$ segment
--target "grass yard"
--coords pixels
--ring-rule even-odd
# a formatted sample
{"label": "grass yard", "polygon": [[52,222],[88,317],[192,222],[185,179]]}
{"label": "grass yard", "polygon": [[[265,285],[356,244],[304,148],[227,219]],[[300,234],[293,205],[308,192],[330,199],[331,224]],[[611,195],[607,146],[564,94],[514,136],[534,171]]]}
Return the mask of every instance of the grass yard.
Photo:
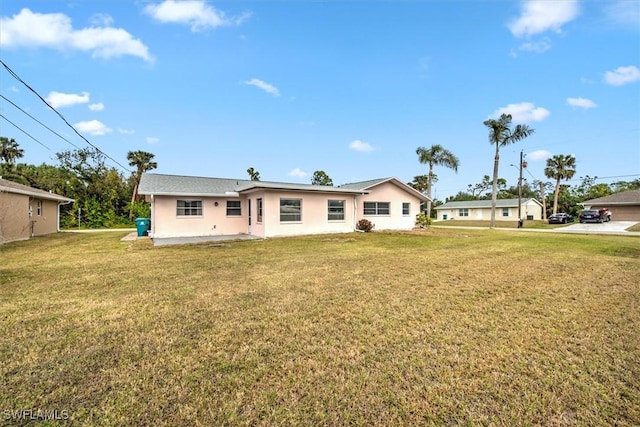
{"label": "grass yard", "polygon": [[31,416],[69,418],[44,424],[105,425],[205,425],[527,425],[636,426],[640,424],[640,238],[624,236],[567,235],[546,233],[439,228],[409,233],[363,233],[154,248],[149,241],[119,242],[124,233],[59,234],[0,246],[0,415],[4,423],[26,424]]}

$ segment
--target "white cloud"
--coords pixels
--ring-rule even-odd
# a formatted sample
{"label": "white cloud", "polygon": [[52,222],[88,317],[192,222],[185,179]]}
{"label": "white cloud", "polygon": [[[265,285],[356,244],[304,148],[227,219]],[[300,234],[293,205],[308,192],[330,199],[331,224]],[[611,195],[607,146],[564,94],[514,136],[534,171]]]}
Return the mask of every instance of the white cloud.
{"label": "white cloud", "polygon": [[605,3],[604,10],[605,14],[608,18],[611,21],[615,24],[632,25],[637,29],[638,22],[640,22],[640,2],[627,0],[617,0]]}
{"label": "white cloud", "polygon": [[135,133],[135,130],[126,129],[122,128],[118,128],[118,132],[121,134],[127,135],[131,135]]}
{"label": "white cloud", "polygon": [[354,140],[349,144],[349,148],[355,151],[364,152],[370,152],[374,150],[374,147],[373,147],[368,143],[358,140]]}
{"label": "white cloud", "polygon": [[518,50],[523,51],[537,53],[542,53],[547,51],[551,49],[551,42],[547,37],[535,42],[532,41],[523,43],[519,46]]}
{"label": "white cloud", "polygon": [[612,71],[607,71],[605,74],[605,82],[611,85],[618,86],[640,81],[640,70],[635,66],[621,66]]}
{"label": "white cloud", "polygon": [[545,160],[551,157],[552,155],[553,154],[548,151],[544,150],[537,150],[527,154],[527,159],[529,159],[535,161],[541,160]]}
{"label": "white cloud", "polygon": [[8,90],[12,92],[17,93],[21,91],[17,88],[18,87],[11,85],[13,86],[10,86]]}
{"label": "white cloud", "polygon": [[290,176],[300,178],[304,178],[309,175],[308,174],[300,169],[301,168],[296,168],[294,169],[287,174]]}
{"label": "white cloud", "polygon": [[548,110],[542,107],[537,107],[532,103],[525,102],[517,104],[510,104],[505,107],[500,108],[488,117],[496,119],[502,115],[503,113],[512,115],[513,123],[526,122],[524,123],[533,122],[540,122],[547,118],[551,114]]}
{"label": "white cloud", "polygon": [[147,46],[123,29],[106,26],[100,27],[96,26],[77,30],[72,27],[71,19],[62,13],[40,14],[24,8],[16,16],[0,18],[0,38],[3,48],[43,47],[61,50],[77,50],[85,52],[91,52],[92,57],[107,59],[127,55],[139,57],[147,61],[153,60],[148,51]]}
{"label": "white cloud", "polygon": [[74,128],[80,132],[87,133],[96,136],[102,136],[113,131],[104,124],[97,120],[92,120],[90,121],[85,121],[79,122],[73,125]]}
{"label": "white cloud", "polygon": [[88,105],[89,110],[94,111],[103,111],[104,109],[105,108],[103,103],[100,102],[98,103]]}
{"label": "white cloud", "polygon": [[591,100],[583,98],[567,98],[567,104],[574,107],[584,108],[587,109],[596,107],[597,105]]}
{"label": "white cloud", "polygon": [[578,0],[551,1],[545,0],[528,0],[522,3],[520,16],[512,21],[507,25],[513,35],[517,37],[530,36],[550,31],[560,32],[563,25],[575,19],[579,12]]}
{"label": "white cloud", "polygon": [[252,79],[244,82],[244,84],[251,85],[259,88],[275,96],[280,96],[280,94],[278,88],[274,86],[259,79],[254,78]]}
{"label": "white cloud", "polygon": [[90,94],[87,92],[82,92],[82,94],[67,94],[59,92],[53,91],[44,99],[50,106],[54,108],[65,107],[74,105],[79,104],[88,103],[90,99]]}
{"label": "white cloud", "polygon": [[145,7],[144,11],[154,19],[163,23],[177,23],[189,25],[192,31],[196,32],[211,28],[226,26],[239,25],[251,16],[248,12],[235,18],[227,17],[225,13],[210,6],[204,1],[200,0],[186,0],[182,1],[166,0],[159,4],[152,4]]}
{"label": "white cloud", "polygon": [[160,141],[159,138],[155,137],[147,137],[146,140],[147,143],[153,145],[153,144],[157,144]]}
{"label": "white cloud", "polygon": [[101,13],[97,13],[90,17],[90,23],[95,26],[111,26],[114,22],[113,18],[108,14]]}

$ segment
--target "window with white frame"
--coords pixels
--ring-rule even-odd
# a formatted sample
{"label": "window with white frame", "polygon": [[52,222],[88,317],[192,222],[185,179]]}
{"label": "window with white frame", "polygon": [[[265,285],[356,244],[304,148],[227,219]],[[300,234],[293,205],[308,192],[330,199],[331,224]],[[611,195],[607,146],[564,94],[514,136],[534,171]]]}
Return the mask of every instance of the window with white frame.
{"label": "window with white frame", "polygon": [[463,217],[467,217],[469,216],[469,212],[468,208],[460,208],[458,211],[458,216]]}
{"label": "window with white frame", "polygon": [[41,216],[42,214],[42,200],[37,200],[36,211],[37,216]]}
{"label": "window with white frame", "polygon": [[390,215],[390,202],[364,202],[363,210],[364,216],[386,215]]}
{"label": "window with white frame", "polygon": [[301,209],[302,199],[295,199],[281,198],[280,201],[280,222],[301,222]]}
{"label": "window with white frame", "polygon": [[410,215],[410,203],[408,202],[403,202],[402,205],[402,213],[405,217],[406,216]]}
{"label": "window with white frame", "polygon": [[345,200],[328,200],[328,221],[340,221],[344,220],[345,216]]}
{"label": "window with white frame", "polygon": [[241,201],[239,200],[227,200],[226,212],[227,216],[241,216]]}
{"label": "window with white frame", "polygon": [[257,208],[256,206],[257,212],[257,222],[260,223],[263,221],[263,200],[262,198],[258,198],[257,200],[256,198],[256,202]]}
{"label": "window with white frame", "polygon": [[504,217],[508,217],[509,215],[509,208],[505,208],[507,207],[503,208],[502,209],[502,216]]}
{"label": "window with white frame", "polygon": [[202,200],[177,200],[177,216],[202,216]]}

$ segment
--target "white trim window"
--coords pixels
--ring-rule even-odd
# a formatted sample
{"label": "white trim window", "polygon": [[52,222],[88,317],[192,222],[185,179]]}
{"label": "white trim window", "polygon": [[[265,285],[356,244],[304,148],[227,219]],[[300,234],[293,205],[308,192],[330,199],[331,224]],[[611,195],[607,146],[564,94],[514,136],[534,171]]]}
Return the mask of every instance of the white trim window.
{"label": "white trim window", "polygon": [[257,212],[257,221],[258,223],[262,223],[263,219],[263,200],[262,198],[258,198],[257,200],[256,198],[256,202],[257,208],[256,206]]}
{"label": "white trim window", "polygon": [[363,209],[363,214],[366,216],[373,216],[390,215],[390,202],[364,202]]}
{"label": "white trim window", "polygon": [[345,217],[345,200],[328,200],[328,221],[344,221]]}
{"label": "white trim window", "polygon": [[504,217],[508,217],[509,215],[509,209],[508,207],[504,207],[503,209],[502,207],[502,216]]}
{"label": "white trim window", "polygon": [[469,215],[469,209],[467,208],[460,208],[458,211],[458,216],[461,217],[468,217]]}
{"label": "white trim window", "polygon": [[403,216],[409,216],[410,214],[410,203],[408,202],[403,202],[402,205],[402,212]]}
{"label": "white trim window", "polygon": [[203,212],[202,205],[202,200],[177,200],[177,208],[176,212],[177,216],[181,217],[186,216],[202,216]]}
{"label": "white trim window", "polygon": [[240,216],[242,215],[241,210],[241,201],[239,200],[227,200],[226,205],[226,215],[229,216]]}
{"label": "white trim window", "polygon": [[302,222],[301,213],[302,199],[298,199],[280,198],[280,222]]}
{"label": "white trim window", "polygon": [[42,214],[42,200],[37,200],[36,207],[36,212],[37,216],[41,216]]}

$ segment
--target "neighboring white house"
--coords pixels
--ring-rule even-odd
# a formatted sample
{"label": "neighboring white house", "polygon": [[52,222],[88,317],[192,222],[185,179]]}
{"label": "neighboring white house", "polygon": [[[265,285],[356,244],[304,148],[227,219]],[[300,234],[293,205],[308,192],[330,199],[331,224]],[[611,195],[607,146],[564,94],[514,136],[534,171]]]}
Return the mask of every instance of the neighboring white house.
{"label": "neighboring white house", "polygon": [[426,196],[395,178],[386,178],[342,185],[337,187],[290,183],[170,175],[146,173],[141,176],[139,191],[151,205],[151,224],[150,235],[155,238],[248,234],[260,237],[265,237],[328,233],[344,233],[353,231],[358,221],[364,218],[370,220],[377,230],[411,230],[415,224],[415,216],[420,212],[420,203],[429,200]]}
{"label": "neighboring white house", "polygon": [[[491,200],[475,200],[473,201],[456,201],[448,202],[434,208],[437,212],[437,220],[491,220]],[[496,209],[495,220],[518,221],[518,199],[498,199],[496,202]],[[523,220],[538,220],[542,219],[542,204],[534,198],[530,198],[521,200],[521,216]]]}

